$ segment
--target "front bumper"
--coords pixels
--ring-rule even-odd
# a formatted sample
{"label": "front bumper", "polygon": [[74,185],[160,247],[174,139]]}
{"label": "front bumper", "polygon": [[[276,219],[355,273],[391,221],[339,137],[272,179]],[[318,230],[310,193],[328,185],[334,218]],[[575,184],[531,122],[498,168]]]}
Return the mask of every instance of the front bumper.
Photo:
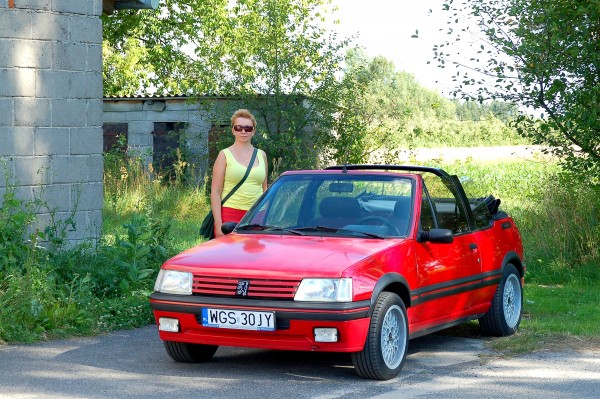
{"label": "front bumper", "polygon": [[[180,332],[171,332],[159,331],[160,338],[163,340],[212,345],[246,347],[285,350],[339,352],[355,352],[363,349],[369,325],[369,301],[345,303],[317,303],[285,301],[273,301],[174,295],[154,292],[149,299],[156,321],[161,317],[175,318],[179,320]],[[203,327],[199,320],[203,307],[210,307],[254,311],[275,311],[276,325],[275,331],[258,331]],[[336,328],[338,332],[338,342],[314,342],[314,328]]]}

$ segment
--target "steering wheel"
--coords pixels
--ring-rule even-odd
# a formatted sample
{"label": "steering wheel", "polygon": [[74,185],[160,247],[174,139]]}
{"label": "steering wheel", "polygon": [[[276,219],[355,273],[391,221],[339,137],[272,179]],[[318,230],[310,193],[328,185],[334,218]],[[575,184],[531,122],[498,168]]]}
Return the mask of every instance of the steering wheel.
{"label": "steering wheel", "polygon": [[387,219],[383,217],[379,216],[371,215],[373,216],[368,216],[364,217],[359,220],[358,220],[357,224],[362,225],[368,224],[365,222],[372,221],[378,221],[392,229],[392,231],[396,233],[396,235],[401,235],[399,231],[396,226],[395,226]]}

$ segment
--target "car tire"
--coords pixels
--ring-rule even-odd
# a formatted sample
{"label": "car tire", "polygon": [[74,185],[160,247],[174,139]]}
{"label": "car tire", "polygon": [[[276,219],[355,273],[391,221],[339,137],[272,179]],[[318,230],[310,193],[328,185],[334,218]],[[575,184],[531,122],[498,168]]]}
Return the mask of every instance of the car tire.
{"label": "car tire", "polygon": [[352,353],[353,364],[358,375],[364,378],[379,380],[388,380],[397,376],[403,366],[406,356],[408,345],[408,327],[406,307],[398,295],[390,292],[382,292],[377,299],[371,319],[369,329],[363,351]]}
{"label": "car tire", "polygon": [[502,337],[511,335],[515,333],[521,321],[523,304],[523,289],[521,281],[521,277],[516,268],[511,263],[504,269],[502,280],[498,286],[490,307],[487,313],[479,319],[480,328],[483,334],[488,335]]}
{"label": "car tire", "polygon": [[205,362],[211,359],[219,347],[215,345],[208,345],[194,344],[171,341],[162,341],[168,354],[171,358],[177,362],[192,363]]}

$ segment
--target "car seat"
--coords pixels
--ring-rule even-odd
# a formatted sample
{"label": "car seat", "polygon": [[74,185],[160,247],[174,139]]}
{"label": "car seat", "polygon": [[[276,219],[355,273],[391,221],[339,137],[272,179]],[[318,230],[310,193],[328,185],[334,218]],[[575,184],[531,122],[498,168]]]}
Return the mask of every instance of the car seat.
{"label": "car seat", "polygon": [[350,197],[324,197],[319,205],[320,216],[313,221],[314,226],[323,226],[327,227],[340,228],[346,225],[356,223],[360,218],[361,211],[359,202],[356,198]]}
{"label": "car seat", "polygon": [[411,197],[400,197],[400,199],[396,201],[394,208],[394,212],[391,221],[401,235],[406,235],[407,233],[409,220],[411,213],[411,203],[412,205]]}

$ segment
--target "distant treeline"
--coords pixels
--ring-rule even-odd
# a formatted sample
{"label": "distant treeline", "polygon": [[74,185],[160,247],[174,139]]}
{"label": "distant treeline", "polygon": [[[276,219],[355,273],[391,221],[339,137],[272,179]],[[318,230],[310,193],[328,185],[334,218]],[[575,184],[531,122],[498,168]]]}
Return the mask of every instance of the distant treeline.
{"label": "distant treeline", "polygon": [[489,103],[481,103],[474,101],[466,101],[452,100],[456,107],[456,116],[461,121],[479,121],[484,120],[491,115],[506,124],[514,121],[518,114],[518,109],[514,104],[510,104],[502,101],[493,101]]}
{"label": "distant treeline", "polygon": [[429,147],[489,146],[527,144],[528,140],[520,136],[510,124],[517,118],[519,111],[516,105],[498,101],[483,102],[448,99],[436,91],[423,86],[418,82],[413,74],[397,70],[391,61],[383,57],[368,57],[361,48],[348,51],[344,76],[344,81],[347,92],[343,99],[344,111],[341,116],[341,130],[346,134],[340,138],[349,141],[346,147],[352,150],[337,154],[339,160],[347,158],[358,161],[374,153],[383,154],[382,162],[394,160],[398,149]]}

